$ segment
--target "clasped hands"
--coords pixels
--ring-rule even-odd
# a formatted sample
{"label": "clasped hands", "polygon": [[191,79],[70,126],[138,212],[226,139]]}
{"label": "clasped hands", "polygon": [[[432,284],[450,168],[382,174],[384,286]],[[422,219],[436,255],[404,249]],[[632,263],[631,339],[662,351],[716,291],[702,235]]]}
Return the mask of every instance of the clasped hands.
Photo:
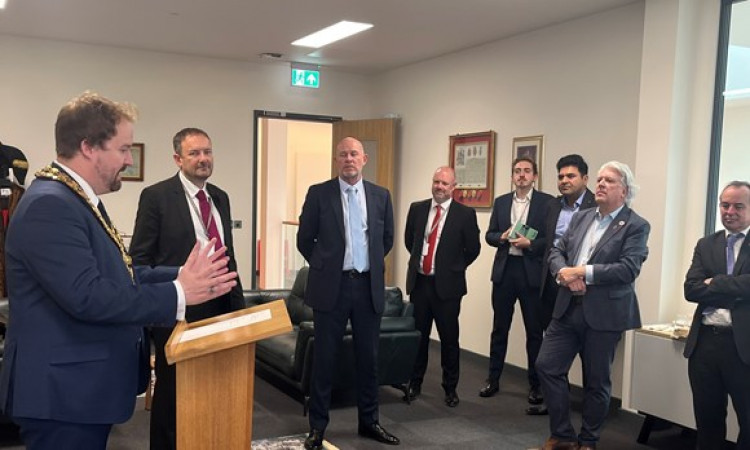
{"label": "clasped hands", "polygon": [[227,263],[229,259],[226,255],[226,245],[213,253],[211,252],[215,245],[215,238],[209,241],[205,246],[201,246],[199,242],[196,243],[179,273],[177,280],[181,285],[185,294],[186,305],[192,305],[199,304],[228,293],[237,283],[237,273],[228,271]]}
{"label": "clasped hands", "polygon": [[585,272],[585,266],[575,266],[573,267],[563,267],[558,273],[556,279],[559,285],[566,287],[575,295],[582,295],[586,293]]}

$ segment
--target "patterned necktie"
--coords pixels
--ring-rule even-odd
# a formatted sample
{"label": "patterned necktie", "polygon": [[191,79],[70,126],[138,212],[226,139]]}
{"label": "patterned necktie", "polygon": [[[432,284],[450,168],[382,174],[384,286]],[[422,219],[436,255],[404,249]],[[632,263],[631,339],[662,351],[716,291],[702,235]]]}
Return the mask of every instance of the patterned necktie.
{"label": "patterned necktie", "polygon": [[357,199],[356,190],[353,186],[346,189],[347,195],[347,200],[348,204],[350,240],[354,269],[359,272],[363,272],[366,265],[364,248],[365,244],[363,221],[361,209]]}
{"label": "patterned necktie", "polygon": [[430,230],[431,230],[428,239],[428,251],[423,260],[423,273],[429,276],[433,268],[433,262],[435,249],[438,232],[438,226],[440,221],[442,209],[440,205],[435,205],[436,211]]}
{"label": "patterned necktie", "polygon": [[195,197],[198,199],[202,222],[207,235],[208,240],[214,238],[216,239],[214,248],[216,250],[220,249],[223,245],[215,220],[213,220],[213,215],[211,211],[211,205],[208,200],[204,191],[203,190],[199,190]]}
{"label": "patterned necktie", "polygon": [[734,234],[730,234],[727,238],[727,249],[726,253],[727,263],[727,274],[730,275],[733,273],[735,262],[735,245],[738,240],[745,236],[743,233],[738,233]]}

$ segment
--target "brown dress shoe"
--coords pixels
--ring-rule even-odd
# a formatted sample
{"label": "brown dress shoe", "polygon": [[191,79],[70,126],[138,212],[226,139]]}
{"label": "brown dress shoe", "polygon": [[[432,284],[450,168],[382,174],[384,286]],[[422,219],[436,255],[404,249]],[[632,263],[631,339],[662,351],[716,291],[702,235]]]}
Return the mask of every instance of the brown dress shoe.
{"label": "brown dress shoe", "polygon": [[578,443],[575,441],[561,441],[555,438],[551,437],[545,441],[543,446],[537,449],[532,450],[578,450]]}

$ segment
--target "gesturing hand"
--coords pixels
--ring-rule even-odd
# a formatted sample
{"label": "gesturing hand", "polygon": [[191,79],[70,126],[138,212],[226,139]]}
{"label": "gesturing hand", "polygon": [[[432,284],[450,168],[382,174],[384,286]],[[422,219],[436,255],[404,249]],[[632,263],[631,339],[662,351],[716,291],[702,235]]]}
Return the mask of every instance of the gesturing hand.
{"label": "gesturing hand", "polygon": [[209,255],[215,244],[215,239],[211,239],[205,246],[201,247],[200,242],[196,243],[181,270],[177,279],[180,283],[184,291],[187,305],[199,304],[227,293],[236,285],[237,272],[229,272],[227,267],[228,259],[225,255],[226,247],[221,248]]}

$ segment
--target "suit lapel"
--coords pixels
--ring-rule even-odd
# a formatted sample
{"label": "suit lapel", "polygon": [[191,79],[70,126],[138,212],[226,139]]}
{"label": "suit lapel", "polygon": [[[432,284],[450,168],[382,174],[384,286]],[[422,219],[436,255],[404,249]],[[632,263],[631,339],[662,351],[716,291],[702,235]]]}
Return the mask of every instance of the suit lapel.
{"label": "suit lapel", "polygon": [[172,178],[171,187],[171,194],[172,194],[177,215],[174,222],[180,224],[190,224],[191,230],[193,226],[193,220],[191,216],[188,202],[189,200],[178,174]]}
{"label": "suit lapel", "polygon": [[[583,248],[584,242],[587,234],[596,215],[590,211],[586,211],[584,212],[578,212],[581,216],[581,224],[575,229],[575,233],[568,242],[566,246],[568,249],[568,256],[570,256],[570,252],[575,251],[572,249],[578,249],[573,259],[569,259],[569,264],[574,265],[579,260],[580,252],[589,251]],[[575,214],[572,220],[575,220]],[[571,232],[569,227],[569,232]]]}
{"label": "suit lapel", "polygon": [[[630,209],[625,205],[620,212],[609,225],[599,240],[591,256],[591,260],[603,246],[616,234],[625,226],[630,216]],[[594,217],[595,213],[591,216]]]}
{"label": "suit lapel", "polygon": [[[335,217],[335,221],[338,225],[339,231],[343,239],[346,239],[345,225],[344,222],[343,209],[341,197],[341,193],[338,178],[334,178],[329,184],[332,193],[329,196]],[[369,219],[369,213],[368,215],[368,221]]]}
{"label": "suit lapel", "polygon": [[421,251],[423,244],[431,205],[431,200],[427,200],[420,205],[418,214],[417,215],[417,220],[415,224],[415,244],[418,240],[419,243],[418,250]]}
{"label": "suit lapel", "polygon": [[211,197],[212,201],[218,212],[221,220],[221,225],[223,229],[225,238],[224,239],[226,244],[227,239],[227,235],[231,233],[231,217],[229,217],[228,205],[223,204],[222,197],[219,193],[218,189],[213,185],[206,183],[206,189]]}
{"label": "suit lapel", "polygon": [[[750,239],[746,236],[742,244],[734,266],[733,275],[737,275],[748,272],[746,269],[743,273],[743,268],[750,260]],[[725,247],[726,245],[726,238],[725,240]],[[724,259],[726,260],[726,256]]]}

